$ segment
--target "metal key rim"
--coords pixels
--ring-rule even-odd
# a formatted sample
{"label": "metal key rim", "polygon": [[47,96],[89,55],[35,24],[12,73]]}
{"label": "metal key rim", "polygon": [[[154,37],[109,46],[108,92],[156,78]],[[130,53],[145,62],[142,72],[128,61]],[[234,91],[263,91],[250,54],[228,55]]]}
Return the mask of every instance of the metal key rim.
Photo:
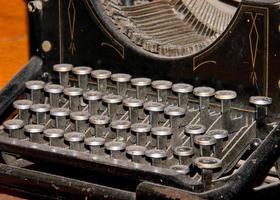
{"label": "metal key rim", "polygon": [[53,70],[57,72],[68,72],[72,70],[73,66],[72,64],[63,63],[61,64],[56,64],[53,66]]}

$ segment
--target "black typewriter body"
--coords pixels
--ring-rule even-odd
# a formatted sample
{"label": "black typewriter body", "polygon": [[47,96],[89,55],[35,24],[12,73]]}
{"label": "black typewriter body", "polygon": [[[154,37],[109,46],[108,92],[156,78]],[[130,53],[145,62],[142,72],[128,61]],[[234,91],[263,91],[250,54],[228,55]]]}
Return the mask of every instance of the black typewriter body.
{"label": "black typewriter body", "polygon": [[[249,1],[181,0],[126,0],[37,0],[27,1],[30,23],[30,48],[32,57],[27,65],[0,93],[0,146],[2,158],[0,182],[5,187],[13,188],[28,196],[45,199],[232,199],[248,197],[258,199],[269,198],[276,199],[279,194],[280,141],[279,130],[280,73],[279,68],[279,18],[279,0],[269,1],[253,0]],[[54,114],[57,107],[64,110],[64,115]],[[24,102],[28,109],[21,107],[25,98],[30,104]],[[107,74],[105,79],[99,69],[105,70]],[[145,76],[144,80],[134,79]]]}

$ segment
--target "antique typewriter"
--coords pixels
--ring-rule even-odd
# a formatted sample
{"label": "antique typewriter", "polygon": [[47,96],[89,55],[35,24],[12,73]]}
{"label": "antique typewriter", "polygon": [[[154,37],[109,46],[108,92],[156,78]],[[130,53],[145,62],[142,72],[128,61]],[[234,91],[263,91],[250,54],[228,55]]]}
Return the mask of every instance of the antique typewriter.
{"label": "antique typewriter", "polygon": [[248,197],[258,199],[268,198],[277,199],[280,191],[280,162],[278,158],[280,154],[279,108],[280,96],[279,43],[280,22],[279,0],[61,0],[27,0],[30,23],[30,48],[32,57],[28,63],[0,93],[0,112],[1,186],[19,191],[30,198],[43,199],[232,199]]}

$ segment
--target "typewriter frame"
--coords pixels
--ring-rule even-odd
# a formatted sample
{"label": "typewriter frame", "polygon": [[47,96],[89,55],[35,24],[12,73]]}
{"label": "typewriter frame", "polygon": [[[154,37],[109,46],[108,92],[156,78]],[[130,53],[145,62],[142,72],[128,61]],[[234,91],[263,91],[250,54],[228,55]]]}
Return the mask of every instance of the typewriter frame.
{"label": "typewriter frame", "polygon": [[[231,199],[246,195],[260,199],[278,193],[279,182],[269,187],[264,187],[253,189],[255,183],[263,180],[274,163],[279,156],[280,150],[279,144],[280,140],[278,127],[276,128],[255,151],[237,173],[232,176],[225,185],[209,192],[195,194],[173,187],[161,185],[149,182],[143,182],[138,185],[135,192],[130,192],[78,180],[74,178],[68,178],[27,169],[23,169],[7,165],[1,164],[1,182],[6,185],[22,189],[37,196],[40,193],[41,198],[49,198],[46,196],[48,191],[55,192],[53,197],[63,196],[67,196],[69,192],[79,196],[86,196],[101,199],[107,195],[111,198],[118,199],[145,199],[149,198],[158,199],[166,199],[187,198],[194,199],[198,198],[205,199]],[[26,66],[0,93],[0,115],[3,116],[7,115],[11,104],[24,89],[24,82],[33,78],[40,77],[44,79],[57,79],[50,69],[53,64],[59,62],[70,61],[75,64],[86,64],[90,62],[89,60],[79,60],[66,51],[62,55],[59,41],[52,40],[52,50],[46,52],[41,42],[48,38],[59,38],[54,36],[58,33],[55,31],[48,31],[52,26],[52,19],[58,16],[48,11],[56,7],[52,1],[43,2],[44,12],[37,11],[30,14],[31,48],[32,55],[36,55],[39,57],[32,57],[30,61]],[[22,145],[18,145],[11,140],[8,140],[4,142],[0,142],[1,151],[13,153],[19,153],[23,156],[37,160],[43,158],[47,161],[54,164],[71,165],[73,157],[65,158],[61,159],[55,156],[51,157],[52,152],[46,150],[34,148],[31,150]],[[123,61],[118,58],[119,55],[114,54],[111,60],[122,66],[116,69],[110,64],[108,69],[115,71],[120,70],[131,72],[133,74],[139,74],[142,69],[138,67],[134,70],[124,66]],[[259,4],[271,11],[270,15],[265,17],[279,16],[272,1],[265,3],[258,1],[245,2],[244,5]],[[194,61],[189,58],[180,59],[175,61],[167,61],[166,58],[155,58],[156,62],[163,63],[162,65],[166,72],[165,66],[171,62],[173,66],[179,63],[191,63]],[[93,168],[88,160],[77,159],[77,167],[89,170],[99,170],[103,168],[102,164]],[[278,62],[276,58],[273,58],[272,54],[279,51],[275,45],[271,44],[272,48],[266,50],[270,52],[267,56],[273,69],[275,69]],[[270,26],[272,30],[269,35],[273,41],[278,41],[274,28],[277,20],[273,20]],[[28,186],[35,186],[39,188],[34,190],[23,185],[22,179],[28,179]],[[198,61],[202,63],[206,60],[208,55],[197,56]],[[271,96],[277,100],[277,91],[270,89]],[[118,168],[112,168],[111,173],[118,174]],[[105,50],[104,56],[113,52]],[[145,58],[149,59],[150,55],[143,53]],[[276,112],[273,112],[273,118],[277,117],[277,108]],[[171,81],[176,76],[171,72]],[[214,44],[212,49],[216,49],[219,45]],[[127,47],[129,53],[134,47]],[[273,78],[268,84],[275,84]],[[151,180],[158,177],[151,175]],[[132,62],[128,57],[125,61]],[[82,188],[92,188],[86,191]],[[154,75],[160,77],[162,74]],[[146,62],[141,61],[140,65]],[[238,103],[243,102],[242,98]],[[260,68],[264,67],[261,63]],[[211,65],[211,62],[205,65]],[[174,71],[179,69],[175,67]],[[259,91],[261,94],[265,91]],[[72,186],[69,187],[70,182]],[[175,78],[174,81],[179,79]]]}

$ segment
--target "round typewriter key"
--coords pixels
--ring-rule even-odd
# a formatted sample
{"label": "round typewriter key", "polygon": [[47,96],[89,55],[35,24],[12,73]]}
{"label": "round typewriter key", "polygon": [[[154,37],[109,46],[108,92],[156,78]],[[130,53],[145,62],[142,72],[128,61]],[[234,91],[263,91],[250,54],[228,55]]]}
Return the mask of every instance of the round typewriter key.
{"label": "round typewriter key", "polygon": [[[146,145],[148,140],[148,136],[151,130],[152,126],[150,124],[140,123],[136,123],[131,125],[132,136],[131,139],[132,143],[136,143],[134,144],[139,145],[145,146]],[[135,132],[135,137],[134,135]]]}
{"label": "round typewriter key", "polygon": [[185,114],[186,111],[185,108],[183,108],[176,106],[167,106],[166,108],[165,106],[164,112],[167,117],[168,115],[169,121],[170,119],[170,124],[171,128],[173,128],[175,130],[179,129],[180,125],[180,118],[182,118]]}
{"label": "round typewriter key", "polygon": [[189,84],[181,83],[177,83],[172,85],[172,91],[177,94],[178,107],[179,106],[187,109],[188,105],[189,97],[189,93],[193,92],[193,86]]}
{"label": "round typewriter key", "polygon": [[18,110],[18,118],[22,120],[23,120],[23,121],[25,125],[29,123],[30,115],[30,110],[29,110],[31,106],[34,103],[30,100],[24,99],[20,100],[17,100],[13,102],[13,107]]}
{"label": "round typewriter key", "polygon": [[29,90],[28,95],[28,97],[27,98],[31,100],[35,104],[42,103],[43,101],[43,93],[42,91],[45,85],[45,82],[37,80],[33,80],[31,81],[27,81],[25,84],[26,88]]}
{"label": "round typewriter key", "polygon": [[77,66],[79,67],[75,67],[72,69],[72,73],[76,75],[77,75],[78,81],[78,87],[84,89],[82,90],[87,90],[88,86],[88,77],[92,70],[92,68],[85,66]]}
{"label": "round typewriter key", "polygon": [[94,132],[93,134],[97,137],[104,137],[108,130],[107,131],[107,127],[110,121],[110,118],[108,116],[102,115],[94,115],[89,118],[90,123],[94,126]]}
{"label": "round typewriter key", "polygon": [[169,168],[173,170],[174,170],[179,173],[182,174],[186,175],[187,174],[190,172],[189,166],[185,165],[173,165]]}
{"label": "round typewriter key", "polygon": [[161,114],[164,110],[164,104],[157,102],[148,102],[144,103],[144,110],[148,111],[149,113],[149,120],[151,125],[154,126],[158,126],[159,121],[160,117],[160,112]]}
{"label": "round typewriter key", "polygon": [[103,154],[104,150],[103,148],[105,143],[105,139],[101,137],[90,137],[85,139],[85,145],[89,147],[90,148],[90,152],[93,154],[97,154],[98,155]]}
{"label": "round typewriter key", "polygon": [[174,148],[173,153],[176,158],[178,158],[179,164],[182,165],[188,165],[192,162],[192,158],[194,154],[193,148],[192,147],[184,146],[178,146]]}
{"label": "round typewriter key", "polygon": [[50,110],[50,114],[53,119],[54,117],[55,127],[58,129],[65,129],[69,123],[69,119],[68,119],[70,114],[70,110],[67,108],[53,108]]}
{"label": "round typewriter key", "polygon": [[105,149],[109,152],[110,156],[110,158],[117,159],[122,159],[123,157],[123,152],[125,151],[126,145],[124,142],[116,141],[111,141],[113,142],[109,142],[105,143]]}
{"label": "round typewriter key", "polygon": [[139,99],[145,100],[147,95],[147,87],[151,85],[151,80],[150,78],[146,78],[142,77],[144,78],[135,78],[131,79],[131,85],[136,87],[136,98]]}
{"label": "round typewriter key", "polygon": [[132,161],[133,162],[138,163],[142,163],[144,162],[145,150],[146,152],[146,147],[142,146],[135,145],[131,145],[127,147],[126,148],[126,152],[128,156]]}
{"label": "round typewriter key", "polygon": [[106,104],[107,104],[107,112],[109,117],[113,119],[116,119],[118,110],[119,110],[119,106],[121,103],[123,98],[121,97],[123,96],[117,95],[110,94],[106,95],[102,97],[102,101]]}
{"label": "round typewriter key", "polygon": [[82,151],[84,150],[84,145],[83,141],[84,143],[85,134],[78,132],[69,132],[64,134],[64,140],[69,143],[69,147],[71,150]]}
{"label": "round typewriter key", "polygon": [[229,90],[218,90],[220,91],[216,91],[215,94],[215,98],[221,100],[232,100],[236,98],[237,97],[237,93],[235,91]]}
{"label": "round typewriter key", "polygon": [[170,144],[170,138],[172,134],[171,129],[168,127],[154,127],[151,129],[152,137],[152,145],[156,147],[158,149],[164,149],[164,150],[168,148]]}
{"label": "round typewriter key", "polygon": [[220,159],[213,157],[199,157],[194,160],[194,165],[200,169],[201,169],[201,173],[202,181],[205,190],[209,188],[211,184],[212,180],[213,172],[221,168],[222,166],[222,162]]}
{"label": "round typewriter key", "polygon": [[209,130],[208,135],[210,135],[216,139],[215,156],[215,157],[220,158],[222,157],[222,153],[224,141],[228,138],[228,131],[224,129],[214,129],[210,131]]}
{"label": "round typewriter key", "polygon": [[76,112],[71,112],[70,115],[70,119],[74,121],[75,127],[75,131],[85,133],[89,127],[89,123],[88,122],[90,115],[87,111],[74,111]]}
{"label": "round typewriter key", "polygon": [[59,107],[59,102],[62,92],[63,94],[64,87],[62,85],[52,84],[47,84],[44,89],[47,94],[48,92],[49,101],[49,105],[50,103],[51,107],[55,107],[53,108]]}
{"label": "round typewriter key", "polygon": [[110,71],[101,69],[97,69],[99,70],[94,70],[91,72],[91,76],[96,79],[97,83],[97,87],[98,91],[103,92],[101,93],[105,94],[107,90],[107,82],[109,78],[110,78],[112,73]]}
{"label": "round typewriter key", "polygon": [[195,96],[202,97],[210,97],[214,95],[215,94],[215,90],[214,89],[210,87],[206,87],[202,86],[203,87],[198,87],[194,88],[193,93]]}
{"label": "round typewriter key", "polygon": [[130,121],[124,120],[116,120],[111,122],[110,126],[114,131],[115,132],[113,137],[117,139],[118,140],[127,142],[126,141],[127,139],[129,134],[129,130],[131,125]]}
{"label": "round typewriter key", "polygon": [[117,74],[112,74],[111,76],[111,80],[115,82],[116,82],[117,88],[117,94],[122,96],[126,96],[128,87],[128,81],[129,83],[131,79],[131,75],[122,73],[115,73]]}
{"label": "round typewriter key", "polygon": [[203,169],[214,169],[221,168],[222,166],[222,161],[220,159],[213,157],[199,157],[194,160],[194,163],[198,168]]}
{"label": "round typewriter key", "polygon": [[143,100],[131,98],[126,98],[128,99],[123,100],[123,105],[129,109],[129,121],[130,119],[131,123],[135,123],[138,122],[139,114],[139,110],[142,106],[143,108],[143,102],[144,104]]}
{"label": "round typewriter key", "polygon": [[50,129],[46,129],[43,131],[45,139],[46,137],[48,141],[50,146],[62,146],[63,142],[64,130],[60,129],[57,129],[54,128]]}
{"label": "round typewriter key", "polygon": [[3,123],[4,128],[5,130],[9,135],[9,137],[13,138],[22,139],[26,138],[23,132],[24,123],[23,120],[17,119],[10,119],[12,120],[8,120]]}
{"label": "round typewriter key", "polygon": [[259,106],[268,106],[272,104],[272,98],[264,96],[252,96],[251,98],[250,96],[249,102],[254,105]]}
{"label": "round typewriter key", "polygon": [[53,70],[59,73],[59,81],[60,85],[61,85],[65,87],[69,87],[70,83],[69,85],[69,72],[72,70],[73,66],[74,65],[68,64],[57,64],[53,66]]}
{"label": "round typewriter key", "polygon": [[185,131],[185,133],[189,135],[190,137],[190,146],[193,147],[194,147],[194,137],[197,135],[201,135],[205,133],[206,129],[206,127],[205,126],[200,124],[195,124],[197,125],[190,125],[186,126]]}
{"label": "round typewriter key", "polygon": [[198,145],[200,148],[200,156],[214,156],[215,154],[215,150],[216,140],[213,136],[209,135],[198,135],[200,136],[195,136],[194,141],[194,143]]}
{"label": "round typewriter key", "polygon": [[215,98],[221,101],[221,110],[223,125],[222,125],[224,129],[230,130],[232,126],[231,120],[232,121],[230,113],[231,113],[231,101],[237,97],[237,95],[235,91],[229,90],[219,90],[221,91],[216,91],[215,96]]}
{"label": "round typewriter key", "polygon": [[46,124],[48,122],[49,118],[49,114],[48,114],[51,108],[52,107],[48,104],[35,104],[31,105],[30,109],[33,113],[33,122],[37,124]]}
{"label": "round typewriter key", "polygon": [[98,91],[90,90],[86,92],[84,92],[83,97],[87,102],[88,100],[88,110],[91,115],[94,115],[98,114],[99,107],[100,101],[102,97],[102,93]]}
{"label": "round typewriter key", "polygon": [[171,89],[172,85],[172,82],[164,80],[156,80],[151,83],[153,89],[154,88],[157,92],[157,101],[160,102],[166,102],[167,100],[168,94],[168,90]]}
{"label": "round typewriter key", "polygon": [[43,132],[45,127],[43,125],[37,124],[28,124],[30,125],[25,125],[24,128],[25,132],[29,135],[29,140],[32,142],[41,143],[45,143],[45,141],[43,137]]}
{"label": "round typewriter key", "polygon": [[65,88],[64,91],[64,95],[68,96],[69,102],[69,106],[72,111],[78,111],[80,107],[80,98],[83,93],[83,89],[74,87],[69,87],[71,88]]}
{"label": "round typewriter key", "polygon": [[249,100],[249,103],[255,106],[255,118],[257,126],[257,137],[261,139],[264,139],[266,136],[266,134],[264,134],[264,132],[258,130],[261,129],[263,126],[264,128],[265,122],[266,124],[265,120],[267,113],[267,107],[271,105],[272,103],[272,98],[264,96],[251,96]]}
{"label": "round typewriter key", "polygon": [[152,166],[161,167],[162,167],[163,163],[162,163],[164,158],[165,160],[167,156],[167,154],[165,150],[154,149],[149,150],[145,151],[145,155],[150,162]]}
{"label": "round typewriter key", "polygon": [[208,121],[209,115],[209,98],[215,94],[215,90],[213,88],[209,87],[196,87],[195,89],[194,87],[193,94],[198,97],[199,97],[199,103],[200,113],[201,123],[205,124],[208,128],[209,119]]}

